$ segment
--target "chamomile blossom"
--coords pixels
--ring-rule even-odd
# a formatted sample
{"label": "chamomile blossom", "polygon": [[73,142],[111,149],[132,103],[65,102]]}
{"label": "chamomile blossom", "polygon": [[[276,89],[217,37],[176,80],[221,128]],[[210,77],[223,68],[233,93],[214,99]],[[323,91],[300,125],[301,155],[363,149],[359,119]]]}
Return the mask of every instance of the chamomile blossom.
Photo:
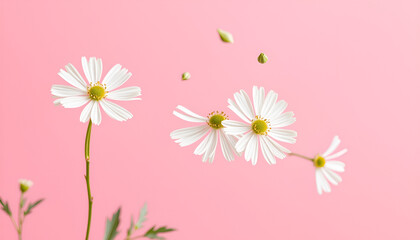
{"label": "chamomile blossom", "polygon": [[295,138],[297,135],[296,131],[284,129],[281,128],[291,125],[296,120],[293,112],[284,112],[288,104],[283,100],[277,101],[279,95],[273,91],[269,91],[267,96],[263,87],[259,88],[255,86],[253,88],[253,104],[245,91],[241,90],[234,94],[234,100],[228,99],[229,108],[242,119],[246,123],[232,120],[225,120],[221,123],[225,126],[225,132],[229,135],[241,136],[235,146],[237,152],[244,152],[244,156],[247,161],[251,160],[254,166],[257,162],[259,150],[258,149],[260,144],[261,150],[264,157],[269,164],[276,164],[276,158],[283,159],[290,151],[281,145],[276,141],[284,142],[292,144],[296,142]]}
{"label": "chamomile blossom", "polygon": [[31,180],[23,179],[19,179],[19,181],[20,189],[22,193],[26,192],[30,188],[33,186],[33,182]]}
{"label": "chamomile blossom", "polygon": [[208,161],[212,163],[214,159],[217,145],[220,138],[220,141],[222,152],[226,160],[230,161],[234,160],[235,156],[240,154],[234,148],[237,141],[235,137],[227,135],[224,131],[224,126],[222,125],[222,121],[229,118],[224,112],[214,111],[210,113],[205,117],[199,115],[178,104],[177,108],[181,112],[174,111],[173,114],[178,117],[186,121],[191,122],[199,123],[199,125],[175,130],[170,134],[171,138],[182,147],[190,145],[201,139],[203,136],[207,135],[201,143],[197,147],[194,152],[195,155],[203,155],[202,160],[204,162]]}
{"label": "chamomile blossom", "polygon": [[338,136],[335,136],[331,144],[327,150],[323,154],[315,156],[313,160],[314,165],[316,169],[315,175],[316,179],[316,184],[318,193],[321,194],[324,192],[330,192],[331,188],[329,182],[336,185],[343,180],[336,172],[344,172],[345,163],[338,161],[330,161],[337,158],[343,155],[347,152],[347,148],[342,150],[333,154],[333,153],[337,148],[341,142]]}
{"label": "chamomile blossom", "polygon": [[141,89],[135,86],[123,88],[116,90],[126,82],[132,75],[127,69],[123,68],[120,64],[116,64],[105,76],[101,83],[102,69],[102,60],[92,57],[88,61],[86,57],[82,57],[82,65],[88,84],[73,65],[69,63],[65,66],[65,70],[61,69],[58,74],[72,86],[60,85],[53,85],[51,89],[52,95],[59,98],[53,102],[57,105],[61,105],[66,108],[77,108],[87,104],[82,111],[80,117],[80,122],[86,122],[91,119],[94,124],[99,125],[102,119],[100,107],[112,118],[119,121],[126,121],[134,116],[129,111],[108,100],[118,100],[123,101],[136,100],[140,100]]}

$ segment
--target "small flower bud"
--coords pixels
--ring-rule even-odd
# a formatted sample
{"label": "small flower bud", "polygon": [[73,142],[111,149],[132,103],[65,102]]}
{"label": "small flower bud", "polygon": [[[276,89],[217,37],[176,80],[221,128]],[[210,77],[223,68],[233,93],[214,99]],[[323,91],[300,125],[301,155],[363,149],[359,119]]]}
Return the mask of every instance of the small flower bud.
{"label": "small flower bud", "polygon": [[261,53],[258,57],[258,62],[262,64],[266,63],[268,61],[268,57],[263,53]]}
{"label": "small flower bud", "polygon": [[184,72],[182,75],[182,80],[186,80],[190,79],[191,75],[189,72]]}
{"label": "small flower bud", "polygon": [[220,29],[216,30],[218,31],[220,37],[223,42],[233,43],[234,42],[232,34],[226,31]]}
{"label": "small flower bud", "polygon": [[21,192],[24,193],[33,185],[33,182],[29,180],[24,179],[20,179],[19,181],[20,187]]}

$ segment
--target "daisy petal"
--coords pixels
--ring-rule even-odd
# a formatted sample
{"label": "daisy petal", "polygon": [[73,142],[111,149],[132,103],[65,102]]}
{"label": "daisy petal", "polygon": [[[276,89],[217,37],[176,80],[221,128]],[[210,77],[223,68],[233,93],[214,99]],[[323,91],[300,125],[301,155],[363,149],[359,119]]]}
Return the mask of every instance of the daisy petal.
{"label": "daisy petal", "polygon": [[182,147],[190,145],[194,143],[203,137],[208,131],[210,127],[205,125],[200,125],[202,126],[197,126],[179,129],[178,130],[174,130],[170,135],[172,139],[178,139],[174,142],[179,143],[179,145]]}
{"label": "daisy petal", "polygon": [[265,116],[269,115],[270,112],[272,112],[272,110],[276,103],[278,96],[278,94],[271,90],[267,95],[264,102],[261,112],[262,117],[263,116]]}
{"label": "daisy petal", "polygon": [[61,77],[67,82],[73,86],[83,91],[86,91],[87,89],[86,83],[83,84],[76,79],[69,73],[65,71],[62,69],[61,68],[58,74]]}
{"label": "daisy petal", "polygon": [[133,116],[129,111],[122,107],[112,102],[108,101],[104,99],[102,99],[101,102],[101,104],[105,104],[109,108],[115,113],[119,115],[122,119],[121,121],[125,121],[132,118]]}
{"label": "daisy petal", "polygon": [[320,169],[316,169],[315,174],[316,181],[317,191],[319,195],[322,195],[322,189],[321,178],[323,177],[321,172]]}
{"label": "daisy petal", "polygon": [[209,161],[209,163],[212,163],[214,159],[217,143],[217,131],[213,129],[212,128],[209,140],[209,142],[207,150],[204,154],[202,160],[204,162]]}
{"label": "daisy petal", "polygon": [[275,104],[271,111],[267,114],[267,118],[271,119],[275,119],[279,117],[280,113],[281,115],[287,107],[288,105],[286,101],[282,100],[281,100]]}
{"label": "daisy petal", "polygon": [[256,165],[258,157],[258,137],[256,134],[252,134],[250,140],[249,140],[245,150],[245,154],[244,156],[246,161],[252,160],[252,165]]}
{"label": "daisy petal", "polygon": [[98,102],[100,103],[100,105],[106,114],[113,119],[119,121],[125,121],[125,118],[124,118],[118,114],[118,113],[114,111],[112,107],[111,107],[102,100],[102,101]]}
{"label": "daisy petal", "polygon": [[253,119],[255,116],[249,97],[245,91],[241,90],[240,91],[240,92],[235,93],[234,96],[235,100],[239,107],[242,113],[246,114],[244,115],[249,119]]}
{"label": "daisy petal", "polygon": [[324,175],[325,175],[329,182],[330,181],[332,184],[337,185],[342,181],[342,178],[336,173],[332,171],[327,168],[323,167],[325,168],[322,168],[322,171]]}
{"label": "daisy petal", "polygon": [[330,155],[324,158],[327,160],[331,160],[339,157],[343,155],[349,150],[346,149],[344,149],[334,154]]}
{"label": "daisy petal", "polygon": [[322,156],[326,158],[330,154],[336,150],[336,149],[339,145],[341,141],[340,140],[338,136],[335,136],[333,139],[333,140],[330,146],[329,147]]}
{"label": "daisy petal", "polygon": [[182,111],[186,114],[198,119],[200,119],[206,121],[207,121],[207,118],[201,116],[195,113],[184,107],[180,105],[179,104],[176,108]]}
{"label": "daisy petal", "polygon": [[93,83],[93,80],[91,76],[89,64],[86,57],[83,56],[81,60],[82,62],[82,66],[86,77],[89,83]]}
{"label": "daisy petal", "polygon": [[253,88],[253,99],[254,107],[256,115],[261,115],[261,110],[264,102],[265,96],[265,91],[263,87],[259,88],[255,86]]}
{"label": "daisy petal", "polygon": [[327,168],[334,171],[339,172],[344,172],[345,170],[345,163],[338,161],[326,161],[325,166]]}
{"label": "daisy petal", "polygon": [[268,146],[265,138],[264,137],[260,137],[260,142],[261,148],[263,155],[266,160],[268,164],[276,164],[276,160],[274,155],[271,150],[270,150]]}
{"label": "daisy petal", "polygon": [[92,123],[96,125],[100,125],[101,121],[101,113],[98,101],[94,101],[91,113],[91,117]]}
{"label": "daisy petal", "polygon": [[175,111],[173,111],[173,114],[178,117],[186,121],[191,122],[198,122],[203,123],[201,122],[206,122],[206,121],[200,118],[196,118],[191,116],[185,115],[182,114]]}
{"label": "daisy petal", "polygon": [[239,107],[235,102],[236,101],[234,101],[230,99],[228,99],[228,104],[229,102],[228,108],[230,109],[244,121],[248,123],[252,123],[249,121],[252,119],[247,118],[245,114],[241,111]]}
{"label": "daisy petal", "polygon": [[82,106],[88,102],[90,101],[90,100],[89,96],[71,96],[73,97],[69,97],[61,98],[59,102],[63,107],[68,108],[77,108]]}
{"label": "daisy petal", "polygon": [[136,98],[136,97],[141,95],[141,91],[140,87],[135,86],[133,87],[128,87],[117,90],[110,92],[107,94],[107,98],[113,100],[119,100],[123,101],[134,100],[140,100],[140,98]]}
{"label": "daisy petal", "polygon": [[122,66],[119,64],[117,64],[113,66],[110,70],[105,76],[102,82],[102,84],[107,85],[109,83],[110,79],[112,79],[115,75],[115,74],[119,73],[120,69],[121,71]]}
{"label": "daisy petal", "polygon": [[107,90],[110,91],[111,91],[119,87],[125,83],[132,75],[127,69],[124,68],[118,72],[109,79],[107,86]]}
{"label": "daisy petal", "polygon": [[270,136],[279,141],[290,143],[292,144],[296,143],[296,141],[295,137],[297,136],[297,132],[292,130],[282,129],[278,129],[274,128],[267,134]]}
{"label": "daisy petal", "polygon": [[86,90],[87,85],[84,79],[83,78],[74,66],[70,63],[65,66],[66,71],[75,79],[83,86],[85,87]]}
{"label": "daisy petal", "polygon": [[255,135],[254,133],[250,132],[246,134],[239,139],[235,146],[236,150],[238,151],[236,152],[243,152],[248,144],[249,141],[253,135]]}
{"label": "daisy petal", "polygon": [[272,127],[281,128],[279,127],[284,127],[290,125],[296,121],[295,117],[293,112],[288,112],[280,114],[277,118],[272,119],[271,123]]}
{"label": "daisy petal", "polygon": [[262,136],[265,137],[269,146],[269,147],[278,158],[282,159],[286,157],[286,154],[284,153],[290,153],[290,150],[282,146],[272,139],[271,137],[267,136]]}
{"label": "daisy petal", "polygon": [[204,139],[197,147],[194,152],[195,155],[200,155],[204,154],[207,150],[209,143],[209,142],[212,137],[211,135],[212,135],[214,131],[210,131],[210,132]]}
{"label": "daisy petal", "polygon": [[234,153],[236,153],[236,150],[234,149],[234,145],[232,144],[231,143],[223,130],[219,131],[219,137],[221,145],[222,152],[226,160],[230,161],[229,162],[234,160],[235,156]]}
{"label": "daisy petal", "polygon": [[82,112],[81,113],[80,117],[80,121],[84,123],[88,121],[91,117],[91,113],[93,105],[94,105],[94,101],[90,101],[84,108]]}
{"label": "daisy petal", "polygon": [[225,127],[224,130],[227,133],[225,134],[234,135],[239,135],[244,134],[249,131],[251,130],[251,126],[248,124],[232,120],[223,120],[221,124]]}
{"label": "daisy petal", "polygon": [[317,172],[320,172],[320,182],[324,192],[331,192],[331,188],[330,185],[323,174],[322,173],[322,170]]}
{"label": "daisy petal", "polygon": [[85,95],[88,93],[85,91],[83,91],[78,88],[70,86],[62,85],[52,85],[51,92],[51,94],[57,97],[63,97],[78,96]]}

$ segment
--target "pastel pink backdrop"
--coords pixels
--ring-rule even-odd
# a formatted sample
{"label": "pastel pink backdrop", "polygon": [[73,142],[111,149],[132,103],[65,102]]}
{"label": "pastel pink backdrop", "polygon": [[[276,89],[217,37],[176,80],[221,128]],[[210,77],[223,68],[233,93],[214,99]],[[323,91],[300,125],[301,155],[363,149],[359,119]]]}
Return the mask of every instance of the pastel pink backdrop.
{"label": "pastel pink backdrop", "polygon": [[[419,239],[420,192],[419,157],[420,115],[418,105],[420,98],[420,1],[355,0],[351,1],[324,0],[318,1],[144,1],[140,0],[102,1],[12,1],[0,0],[0,196],[10,201],[15,212],[18,195],[17,179],[30,178],[36,183],[27,196],[34,200],[43,196],[47,199],[27,219],[24,228],[24,240],[53,239],[71,240],[84,238],[87,213],[87,201],[84,174],[83,144],[87,125],[79,122],[80,109],[65,109],[53,105],[50,90],[51,84],[66,84],[56,73],[70,61],[81,71],[80,56],[94,56],[103,58],[105,72],[118,62],[134,73],[126,86],[141,85],[143,101],[122,103],[135,115],[129,122],[119,123],[105,116],[101,126],[93,126],[91,150],[91,178],[94,200],[91,239],[102,239],[106,220],[119,206],[123,207],[120,240],[125,232],[132,214],[136,216],[144,201],[149,204],[148,226],[164,224],[179,230],[166,235],[168,239],[242,239]],[[227,110],[227,98],[240,89],[250,92],[253,84],[275,90],[290,104],[288,109],[295,112],[298,121],[291,127],[299,133],[297,144],[286,146],[302,154],[313,155],[326,149],[334,135],[338,133],[349,152],[341,159],[347,164],[342,183],[329,194],[319,196],[316,191],[313,166],[309,162],[296,158],[287,158],[270,167],[261,157],[256,167],[240,158],[231,163],[224,160],[219,149],[213,164],[202,163],[200,157],[193,155],[194,146],[181,148],[170,139],[169,134],[172,130],[190,125],[171,114],[177,104],[181,104],[202,115],[215,110]],[[18,239],[7,216],[2,213],[0,217],[0,239]],[[235,44],[221,43],[216,32],[217,27],[234,33]],[[256,62],[259,52],[267,53],[269,60],[264,66]],[[181,81],[181,74],[188,70],[192,76],[189,81]]]}

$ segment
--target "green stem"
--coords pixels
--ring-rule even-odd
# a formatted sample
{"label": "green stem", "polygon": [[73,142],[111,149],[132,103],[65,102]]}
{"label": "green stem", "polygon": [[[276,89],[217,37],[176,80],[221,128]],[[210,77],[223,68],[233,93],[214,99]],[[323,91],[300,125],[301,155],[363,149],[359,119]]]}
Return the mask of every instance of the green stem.
{"label": "green stem", "polygon": [[92,212],[92,207],[93,199],[91,195],[90,182],[89,166],[90,164],[90,140],[91,134],[92,122],[90,119],[89,124],[87,130],[85,142],[85,151],[86,171],[85,178],[87,187],[88,199],[89,204],[88,219],[87,226],[86,235],[85,239],[88,240],[90,231]]}
{"label": "green stem", "polygon": [[140,235],[138,236],[132,237],[128,237],[127,240],[132,240],[146,237],[144,235]]}
{"label": "green stem", "polygon": [[301,158],[306,159],[310,161],[314,161],[314,159],[313,158],[307,157],[303,155],[295,153],[289,153],[290,156],[296,156]]}
{"label": "green stem", "polygon": [[23,192],[21,192],[19,202],[18,220],[18,236],[19,240],[22,240],[22,230],[23,222],[22,213],[22,209],[23,205],[22,207],[23,196]]}

